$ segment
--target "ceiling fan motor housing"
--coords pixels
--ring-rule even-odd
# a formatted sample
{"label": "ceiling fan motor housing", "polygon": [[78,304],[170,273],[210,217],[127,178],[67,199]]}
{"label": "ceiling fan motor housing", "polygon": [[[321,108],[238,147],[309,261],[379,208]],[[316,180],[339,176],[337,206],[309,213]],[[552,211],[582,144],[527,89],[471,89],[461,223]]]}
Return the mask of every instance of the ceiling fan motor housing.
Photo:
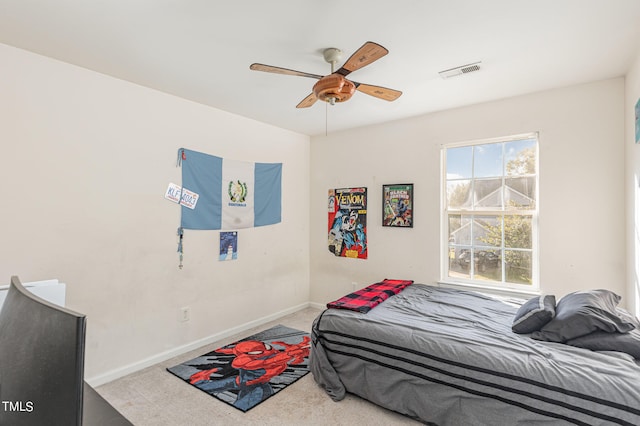
{"label": "ceiling fan motor housing", "polygon": [[356,88],[354,83],[348,80],[342,75],[334,73],[320,79],[313,87],[313,91],[317,98],[323,101],[333,104],[337,102],[343,102],[348,100],[355,92]]}

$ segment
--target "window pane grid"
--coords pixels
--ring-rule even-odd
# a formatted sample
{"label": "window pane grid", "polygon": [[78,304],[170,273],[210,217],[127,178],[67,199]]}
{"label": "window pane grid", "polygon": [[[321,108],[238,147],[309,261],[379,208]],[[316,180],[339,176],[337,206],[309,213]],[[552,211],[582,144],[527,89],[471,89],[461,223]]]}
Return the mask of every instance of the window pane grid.
{"label": "window pane grid", "polygon": [[533,282],[534,240],[534,226],[537,216],[537,140],[531,137],[526,139],[506,140],[484,144],[479,143],[444,149],[445,181],[444,216],[446,220],[445,230],[448,240],[445,246],[447,263],[444,276],[458,280],[495,285],[538,285]]}

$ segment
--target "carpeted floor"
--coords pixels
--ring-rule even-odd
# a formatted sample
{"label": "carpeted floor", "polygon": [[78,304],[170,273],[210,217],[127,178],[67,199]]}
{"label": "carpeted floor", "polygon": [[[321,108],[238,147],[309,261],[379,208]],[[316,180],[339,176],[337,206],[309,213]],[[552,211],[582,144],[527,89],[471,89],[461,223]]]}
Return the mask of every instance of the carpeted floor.
{"label": "carpeted floor", "polygon": [[191,386],[187,386],[174,376],[166,371],[167,368],[277,324],[310,332],[312,320],[321,312],[317,309],[308,308],[277,320],[182,355],[122,378],[98,387],[97,391],[136,426],[256,425],[275,426],[302,425],[419,425],[419,422],[379,407],[352,395],[348,395],[342,402],[333,402],[313,380],[312,374],[308,374],[291,385],[292,389],[280,392],[246,413],[240,411],[218,400]]}

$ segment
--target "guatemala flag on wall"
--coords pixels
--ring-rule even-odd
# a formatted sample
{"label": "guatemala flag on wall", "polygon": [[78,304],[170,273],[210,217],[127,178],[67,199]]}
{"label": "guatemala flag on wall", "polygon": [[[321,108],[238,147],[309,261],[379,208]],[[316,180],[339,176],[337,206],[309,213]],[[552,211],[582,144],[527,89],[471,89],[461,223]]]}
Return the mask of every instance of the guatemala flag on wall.
{"label": "guatemala flag on wall", "polygon": [[179,162],[182,166],[182,188],[198,195],[195,208],[181,206],[181,228],[203,230],[231,230],[275,224],[281,222],[281,187],[282,163],[253,163],[226,159],[182,148],[179,152]]}

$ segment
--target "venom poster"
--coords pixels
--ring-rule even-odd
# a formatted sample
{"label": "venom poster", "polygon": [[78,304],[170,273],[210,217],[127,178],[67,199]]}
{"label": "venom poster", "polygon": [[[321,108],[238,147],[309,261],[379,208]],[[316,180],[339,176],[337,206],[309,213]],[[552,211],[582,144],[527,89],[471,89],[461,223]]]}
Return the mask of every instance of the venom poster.
{"label": "venom poster", "polygon": [[367,188],[359,187],[355,188],[329,189],[328,197],[328,248],[330,252],[339,257],[367,259],[367,229],[366,225],[367,207]]}

